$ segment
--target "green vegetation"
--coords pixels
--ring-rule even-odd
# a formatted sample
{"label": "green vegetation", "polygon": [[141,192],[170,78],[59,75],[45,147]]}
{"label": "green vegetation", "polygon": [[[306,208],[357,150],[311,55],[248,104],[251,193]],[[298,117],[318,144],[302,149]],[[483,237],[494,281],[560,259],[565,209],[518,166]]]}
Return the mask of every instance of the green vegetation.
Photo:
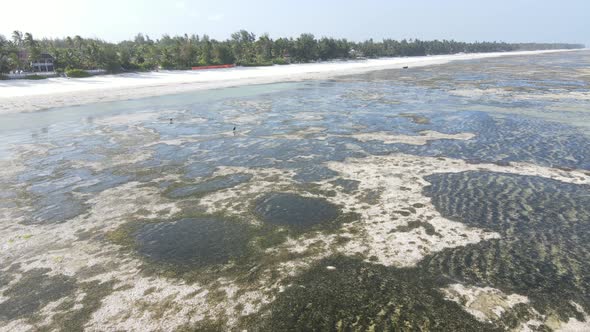
{"label": "green vegetation", "polygon": [[422,227],[427,235],[436,235],[440,236],[440,235],[431,224],[425,221],[415,220],[408,222],[408,224],[403,226],[398,226],[390,232],[409,232],[415,229]]}
{"label": "green vegetation", "polygon": [[474,171],[470,172],[438,174],[429,176],[425,179],[432,184],[424,192],[432,198],[433,203],[443,216],[460,221],[466,225],[498,232],[502,238],[463,247],[449,248],[428,257],[420,263],[426,273],[473,285],[484,285],[500,289],[508,293],[527,295],[535,309],[543,314],[555,314],[562,320],[567,321],[568,317],[575,317],[579,320],[584,320],[583,316],[570,302],[576,302],[586,310],[590,310],[590,267],[587,263],[590,259],[590,234],[587,230],[590,217],[590,186],[570,184],[546,178]]}
{"label": "green vegetation", "polygon": [[66,70],[65,73],[68,76],[66,77],[76,78],[80,78],[89,77],[92,75],[87,72],[83,70],[79,69],[68,69],[70,70]]}
{"label": "green vegetation", "polygon": [[76,284],[74,278],[63,275],[48,276],[49,269],[34,269],[29,271],[16,283],[2,293],[7,299],[0,304],[0,320],[8,320],[26,318],[30,318],[46,305],[63,297],[70,296],[75,293]]}
{"label": "green vegetation", "polygon": [[109,295],[113,292],[114,281],[110,281],[102,283],[98,281],[78,283],[78,289],[82,290],[85,295],[81,302],[82,306],[76,307],[73,296],[68,297],[58,308],[64,310],[57,313],[49,326],[43,327],[38,331],[84,331],[84,326],[90,319],[93,313],[100,308],[102,299]]}
{"label": "green vegetation", "polygon": [[182,198],[191,196],[195,197],[199,197],[208,193],[219,190],[233,187],[242,183],[250,180],[252,176],[247,174],[241,174],[241,173],[217,177],[195,184],[177,184],[172,186],[166,190],[165,195],[170,198]]}
{"label": "green vegetation", "polygon": [[[450,40],[441,40],[425,41],[414,39],[398,41],[390,39],[376,42],[371,39],[363,42],[354,42],[346,40],[324,37],[317,39],[314,35],[307,33],[295,38],[285,38],[271,39],[267,34],[257,37],[251,32],[242,30],[231,35],[229,39],[222,41],[211,39],[206,35],[188,34],[173,37],[165,35],[155,40],[140,33],[132,39],[118,43],[111,43],[98,39],[83,38],[78,36],[61,39],[49,39],[35,40],[31,34],[14,31],[10,41],[0,34],[0,73],[18,69],[28,69],[29,61],[36,59],[43,53],[48,53],[54,57],[56,69],[61,70],[76,68],[85,70],[101,68],[111,72],[153,70],[158,68],[169,69],[187,69],[194,66],[222,64],[234,64],[246,66],[255,66],[336,59],[345,59],[361,57],[381,57],[412,56],[480,52],[485,52],[569,48],[582,48],[584,45],[570,44],[511,44],[500,42],[485,42],[467,43]],[[26,51],[27,59],[18,56],[20,51]]]}
{"label": "green vegetation", "polygon": [[334,256],[320,261],[302,275],[291,278],[284,283],[290,285],[277,296],[276,300],[266,308],[268,314],[262,315],[258,313],[243,319],[243,327],[249,330],[272,331],[476,331],[487,331],[502,330],[491,324],[478,321],[454,302],[446,301],[436,287],[441,283],[435,278],[428,277],[415,268],[409,269],[390,268],[366,263],[359,259],[339,256]]}
{"label": "green vegetation", "polygon": [[45,76],[40,75],[36,75],[32,74],[34,75],[29,75],[25,76],[25,79],[32,80],[42,80],[48,78]]}
{"label": "green vegetation", "polygon": [[255,204],[254,212],[260,220],[268,223],[295,228],[304,229],[312,227],[319,224],[329,223],[336,220],[340,215],[339,207],[326,201],[325,199],[304,197],[295,194],[283,193],[270,193],[258,199]]}

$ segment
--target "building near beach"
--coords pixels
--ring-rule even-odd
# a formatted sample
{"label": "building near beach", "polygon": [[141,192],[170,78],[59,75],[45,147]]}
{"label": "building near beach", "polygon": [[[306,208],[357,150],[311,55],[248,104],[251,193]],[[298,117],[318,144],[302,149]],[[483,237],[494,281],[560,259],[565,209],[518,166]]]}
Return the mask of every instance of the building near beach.
{"label": "building near beach", "polygon": [[34,72],[54,72],[55,68],[54,64],[55,60],[53,56],[47,53],[41,53],[37,59],[30,59],[30,54],[27,50],[23,49],[18,51],[17,55],[21,64],[25,64],[28,63],[31,71]]}
{"label": "building near beach", "polygon": [[30,62],[30,64],[32,71],[37,72],[53,72],[54,70],[54,57],[47,53],[41,53],[37,60],[36,59]]}

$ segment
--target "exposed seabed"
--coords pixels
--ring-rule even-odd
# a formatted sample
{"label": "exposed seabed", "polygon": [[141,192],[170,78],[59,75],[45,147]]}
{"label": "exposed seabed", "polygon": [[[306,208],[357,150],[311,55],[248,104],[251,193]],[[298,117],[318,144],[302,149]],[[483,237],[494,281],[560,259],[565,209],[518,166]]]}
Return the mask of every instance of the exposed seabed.
{"label": "exposed seabed", "polygon": [[[43,116],[24,115],[7,120],[1,126],[6,139],[0,147],[0,246],[0,330],[311,330],[515,330],[588,329],[590,306],[590,231],[590,138],[585,124],[587,113],[588,75],[576,64],[590,61],[584,53],[566,59],[546,54],[529,63],[518,57],[349,77],[338,80],[281,85],[227,92],[227,96],[211,99],[188,95],[159,107],[153,99],[49,111]],[[532,88],[513,78],[516,70],[537,85]],[[543,99],[543,88],[561,94],[550,101]],[[479,96],[458,91],[469,89],[493,89]],[[537,68],[551,68],[553,81]]]}

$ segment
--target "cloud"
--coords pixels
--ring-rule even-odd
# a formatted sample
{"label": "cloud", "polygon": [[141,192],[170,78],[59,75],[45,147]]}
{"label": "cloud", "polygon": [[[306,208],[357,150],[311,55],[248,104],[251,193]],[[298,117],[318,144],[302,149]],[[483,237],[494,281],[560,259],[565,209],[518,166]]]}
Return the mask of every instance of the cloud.
{"label": "cloud", "polygon": [[212,15],[208,16],[208,20],[211,21],[219,21],[223,19],[224,17],[224,15],[222,14],[214,14],[216,15]]}

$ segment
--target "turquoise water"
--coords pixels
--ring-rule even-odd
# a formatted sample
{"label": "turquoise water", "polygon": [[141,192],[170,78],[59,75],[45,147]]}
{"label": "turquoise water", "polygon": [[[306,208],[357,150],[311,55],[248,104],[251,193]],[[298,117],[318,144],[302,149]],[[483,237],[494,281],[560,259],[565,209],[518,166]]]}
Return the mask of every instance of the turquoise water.
{"label": "turquoise water", "polygon": [[[329,236],[344,223],[361,223],[361,215],[326,199],[363,192],[363,182],[344,178],[325,163],[401,153],[418,157],[452,158],[474,164],[493,164],[509,167],[515,162],[590,174],[590,52],[563,53],[457,62],[439,66],[381,71],[329,80],[251,86],[90,105],[4,116],[0,124],[0,159],[8,173],[0,173],[0,219],[8,241],[40,226],[49,231],[70,223],[80,240],[118,246],[119,253],[111,258],[115,266],[126,254],[144,264],[143,275],[206,283],[218,277],[255,280],[267,265],[320,254],[310,248],[308,254],[267,256],[290,239],[303,239],[314,230]],[[271,296],[275,301],[261,306],[258,314],[244,315],[235,326],[265,330],[352,328],[458,330],[515,328],[534,317],[531,310],[561,318],[585,319],[571,300],[590,313],[589,226],[590,187],[537,177],[481,171],[427,175],[423,178],[430,183],[423,193],[444,218],[500,234],[497,239],[447,249],[428,255],[415,266],[402,268],[372,263],[363,251],[353,255],[327,254],[311,262],[309,267],[287,277],[275,272],[271,278],[288,290]],[[21,318],[35,325],[42,318],[64,315],[76,325],[93,324],[89,315],[80,315],[74,305],[40,314],[37,310],[60,298],[75,302],[74,288],[89,287],[82,274],[62,275],[60,271],[38,270],[30,278],[42,279],[35,299],[23,296],[23,283],[14,279],[24,273],[24,262],[40,259],[44,243],[33,251],[2,256],[0,263],[0,326]],[[517,307],[497,320],[480,322],[438,291],[452,283],[482,287],[487,286],[529,297],[531,308]],[[153,201],[136,201],[145,207],[114,221],[108,219],[85,230],[84,220],[93,220],[97,197],[131,184],[157,193]],[[354,135],[379,133],[420,137],[425,130],[449,134],[474,133],[469,140],[437,139],[421,145],[357,139]],[[257,181],[264,170],[274,170],[263,182],[276,184],[272,191],[255,188],[242,194],[241,187]],[[223,318],[193,326],[225,329]],[[161,210],[154,216],[150,209],[159,203],[174,204],[178,209]],[[378,204],[379,191],[366,192],[366,205]],[[207,196],[221,193],[231,202],[208,203]],[[322,265],[335,265],[338,274],[326,277]],[[102,283],[101,298],[116,292]],[[432,229],[427,221],[414,221],[417,228]],[[332,183],[334,190],[326,190],[321,181]],[[333,246],[346,245],[340,237]],[[236,169],[219,175],[221,169]]]}

